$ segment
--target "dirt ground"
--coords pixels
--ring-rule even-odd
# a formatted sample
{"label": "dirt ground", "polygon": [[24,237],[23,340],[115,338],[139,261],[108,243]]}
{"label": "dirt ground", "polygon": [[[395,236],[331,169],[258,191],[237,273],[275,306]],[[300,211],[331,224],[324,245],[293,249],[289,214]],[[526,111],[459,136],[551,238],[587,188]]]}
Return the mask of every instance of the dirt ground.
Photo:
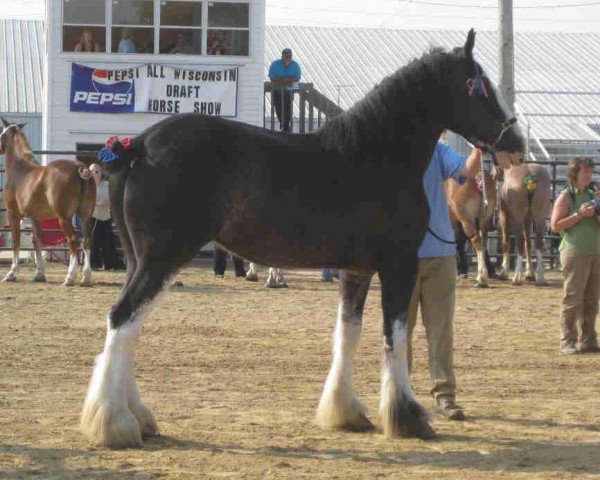
{"label": "dirt ground", "polygon": [[[386,439],[379,433],[324,432],[314,425],[314,413],[328,368],[337,301],[337,285],[319,282],[318,272],[293,272],[288,275],[289,290],[269,290],[233,277],[230,270],[224,279],[215,279],[207,263],[187,267],[178,277],[183,287],[172,287],[147,320],[136,355],[137,379],[143,398],[156,414],[162,436],[147,441],[141,449],[113,450],[91,448],[77,430],[78,418],[95,357],[103,346],[107,311],[118,294],[123,273],[96,272],[94,288],[61,287],[65,267],[50,264],[47,285],[29,284],[34,269],[29,265],[20,270],[20,284],[0,284],[0,478],[87,479],[185,479],[208,478],[261,479],[420,479],[425,478],[466,479],[538,478],[575,479],[600,477],[600,355],[558,356],[560,281],[558,273],[550,273],[550,287],[516,286],[493,281],[490,290],[476,290],[469,281],[458,286],[455,332],[455,359],[459,388],[458,399],[469,417],[465,422],[435,421],[438,440]],[[363,336],[357,358],[355,381],[358,395],[368,405],[371,419],[376,421],[382,340],[378,285],[374,283],[367,303]],[[413,384],[419,399],[429,408],[429,378],[423,329],[420,324],[416,333]]]}

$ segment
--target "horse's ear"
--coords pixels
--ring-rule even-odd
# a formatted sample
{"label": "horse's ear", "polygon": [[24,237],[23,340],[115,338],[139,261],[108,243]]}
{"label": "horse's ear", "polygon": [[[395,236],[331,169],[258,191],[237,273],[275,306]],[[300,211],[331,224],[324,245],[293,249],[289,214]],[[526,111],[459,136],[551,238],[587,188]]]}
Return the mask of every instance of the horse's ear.
{"label": "horse's ear", "polygon": [[4,127],[8,127],[10,124],[10,123],[6,121],[3,117],[0,117],[1,121],[2,120]]}
{"label": "horse's ear", "polygon": [[473,28],[469,30],[466,42],[464,46],[465,56],[468,58],[472,58],[472,54],[475,42],[475,32]]}
{"label": "horse's ear", "polygon": [[20,123],[22,124],[18,124],[18,127],[21,131],[27,123]]}

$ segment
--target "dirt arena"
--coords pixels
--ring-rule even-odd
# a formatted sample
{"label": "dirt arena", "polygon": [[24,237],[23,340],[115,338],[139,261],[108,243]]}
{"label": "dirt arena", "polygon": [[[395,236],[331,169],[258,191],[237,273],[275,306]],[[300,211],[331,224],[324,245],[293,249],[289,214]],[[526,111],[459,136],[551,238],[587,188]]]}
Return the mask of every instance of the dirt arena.
{"label": "dirt arena", "polygon": [[[215,279],[207,263],[186,268],[178,277],[184,286],[171,288],[146,322],[136,357],[137,377],[142,396],[155,413],[162,435],[146,442],[142,448],[114,451],[90,447],[76,428],[94,357],[103,346],[107,310],[118,294],[122,273],[96,273],[94,288],[65,288],[60,285],[66,270],[61,265],[49,265],[47,285],[29,284],[34,269],[29,265],[20,270],[20,284],[0,284],[0,479],[185,479],[208,478],[259,479],[419,479],[423,478],[468,479],[532,478],[575,479],[600,477],[600,355],[558,356],[560,286],[559,275],[551,272],[549,288],[515,287],[495,281],[488,290],[478,290],[469,283],[459,284],[455,328],[455,357],[459,388],[458,399],[469,417],[465,422],[435,421],[438,440],[386,439],[379,433],[353,433],[322,431],[314,425],[314,412],[330,362],[331,341],[337,303],[337,284],[320,283],[317,272],[291,272],[288,290],[269,290],[233,277],[229,270],[225,279]],[[358,395],[368,406],[371,419],[376,421],[382,339],[378,283],[374,284],[368,299],[362,340],[357,358],[355,382]],[[423,327],[416,331],[413,385],[419,399],[429,408],[429,379]]]}

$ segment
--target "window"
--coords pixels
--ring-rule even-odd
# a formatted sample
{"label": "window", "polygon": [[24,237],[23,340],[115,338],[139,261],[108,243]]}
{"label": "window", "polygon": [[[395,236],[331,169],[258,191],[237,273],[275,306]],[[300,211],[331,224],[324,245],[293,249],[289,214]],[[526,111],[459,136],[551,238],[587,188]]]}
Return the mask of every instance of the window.
{"label": "window", "polygon": [[154,53],[154,4],[153,0],[112,0],[112,23],[111,36],[112,52],[117,53]]}
{"label": "window", "polygon": [[202,51],[202,2],[162,0],[160,7],[160,16],[161,20],[160,31],[160,53],[189,54],[200,54]]}
{"label": "window", "polygon": [[206,54],[211,55],[240,55],[247,56],[249,53],[249,3],[244,3],[209,2],[208,7],[208,23],[207,46]]}
{"label": "window", "polygon": [[104,2],[95,0],[63,0],[63,12],[64,16],[63,29],[63,51],[87,52],[96,53],[106,51],[105,36],[106,29],[105,24],[105,6]]}
{"label": "window", "polygon": [[105,52],[124,54],[146,53],[249,56],[249,3],[233,1],[210,2],[203,0],[63,0],[63,51],[92,53]]}

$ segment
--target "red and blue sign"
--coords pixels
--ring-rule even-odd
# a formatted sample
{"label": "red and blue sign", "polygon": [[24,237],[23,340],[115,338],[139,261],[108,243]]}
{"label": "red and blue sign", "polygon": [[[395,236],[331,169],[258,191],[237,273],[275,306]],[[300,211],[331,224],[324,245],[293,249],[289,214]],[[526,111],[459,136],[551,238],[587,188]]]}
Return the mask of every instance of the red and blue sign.
{"label": "red and blue sign", "polygon": [[105,113],[133,113],[135,106],[135,82],[132,76],[119,74],[119,70],[112,70],[93,68],[73,63],[72,68],[71,84],[70,111]]}

